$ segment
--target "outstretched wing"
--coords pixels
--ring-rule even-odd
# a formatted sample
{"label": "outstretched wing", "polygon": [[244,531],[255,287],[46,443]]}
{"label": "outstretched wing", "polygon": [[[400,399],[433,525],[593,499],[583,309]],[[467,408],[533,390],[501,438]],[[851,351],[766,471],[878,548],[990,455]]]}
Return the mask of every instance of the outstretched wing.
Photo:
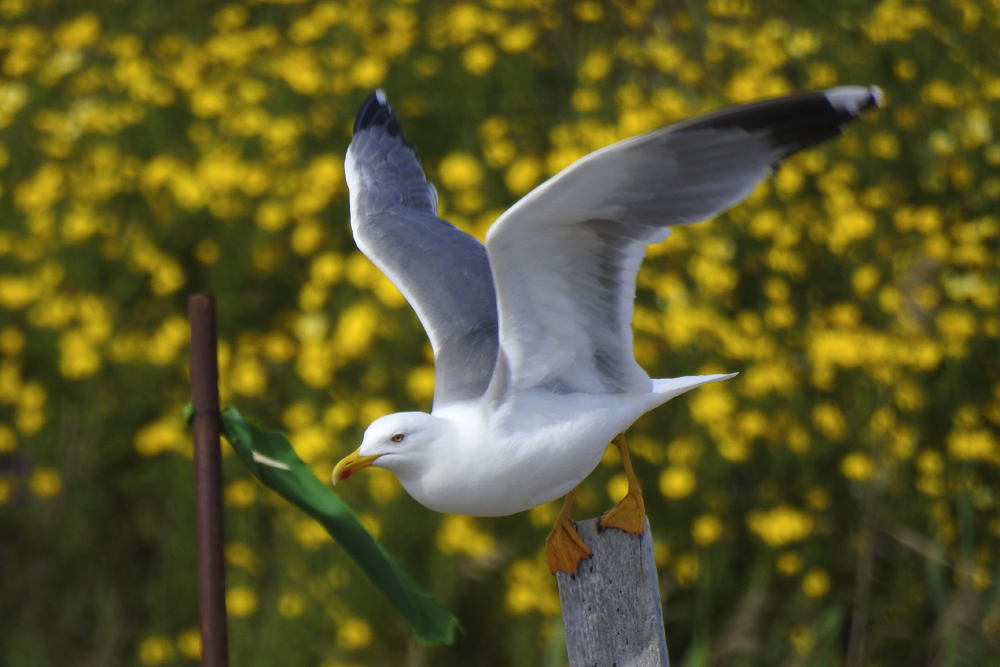
{"label": "outstretched wing", "polygon": [[365,101],[356,118],[353,138],[346,155],[345,172],[350,192],[351,222],[357,246],[396,286],[412,306],[429,337],[435,356],[435,406],[482,396],[487,389],[496,360],[498,345],[496,298],[487,252],[480,242],[437,216],[437,193],[426,180],[413,147],[406,142],[398,120],[380,90]]}
{"label": "outstretched wing", "polygon": [[729,108],[616,143],[581,159],[531,192],[503,215],[489,230],[486,242],[499,298],[500,342],[514,388],[541,386],[557,391],[592,392],[648,392],[653,386],[633,357],[631,327],[636,274],[648,245],[665,239],[671,226],[709,219],[744,199],[785,157],[838,135],[842,126],[881,100],[878,88],[842,87]]}

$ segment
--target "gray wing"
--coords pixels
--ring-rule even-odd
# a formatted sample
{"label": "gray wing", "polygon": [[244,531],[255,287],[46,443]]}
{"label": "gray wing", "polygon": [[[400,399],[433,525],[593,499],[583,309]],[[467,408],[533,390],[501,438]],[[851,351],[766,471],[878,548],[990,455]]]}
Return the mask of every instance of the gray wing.
{"label": "gray wing", "polygon": [[435,355],[435,378],[434,407],[484,395],[496,364],[498,345],[496,298],[488,257],[484,245],[437,216],[437,197],[432,185],[427,182],[413,148],[406,141],[397,118],[380,90],[368,98],[359,111],[345,162],[345,172],[350,192],[352,229],[357,246],[397,287],[415,311],[429,338]]}
{"label": "gray wing", "polygon": [[842,126],[879,101],[878,88],[844,87],[733,107],[611,145],[581,159],[534,190],[498,219],[486,236],[498,297],[501,350],[513,388],[544,387],[557,391],[604,392],[649,392],[654,385],[633,356],[631,326],[636,274],[648,244],[666,239],[670,226],[708,219],[743,200],[783,159],[800,150],[839,135]]}

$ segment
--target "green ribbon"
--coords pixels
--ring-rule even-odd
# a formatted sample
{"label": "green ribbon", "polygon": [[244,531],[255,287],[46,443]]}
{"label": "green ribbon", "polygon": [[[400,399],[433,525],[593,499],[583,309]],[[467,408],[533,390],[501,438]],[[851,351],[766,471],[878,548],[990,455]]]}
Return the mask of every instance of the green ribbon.
{"label": "green ribbon", "polygon": [[[458,620],[417,584],[398,562],[365,528],[353,511],[328,487],[315,476],[309,466],[298,457],[285,435],[281,431],[263,429],[247,422],[235,408],[229,407],[221,412],[222,432],[249,470],[264,484],[317,520],[353,560],[413,628],[419,641],[429,645],[453,643]],[[190,404],[184,411],[189,420],[192,413]]]}

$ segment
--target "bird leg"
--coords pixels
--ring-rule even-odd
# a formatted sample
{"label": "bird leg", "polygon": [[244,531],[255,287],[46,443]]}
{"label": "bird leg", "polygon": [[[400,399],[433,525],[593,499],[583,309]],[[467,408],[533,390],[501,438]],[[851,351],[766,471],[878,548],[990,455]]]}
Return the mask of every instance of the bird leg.
{"label": "bird leg", "polygon": [[628,492],[616,505],[601,516],[600,523],[602,528],[614,527],[632,533],[642,535],[645,523],[645,515],[644,504],[639,486],[636,480],[629,458],[626,441],[623,432],[614,438],[612,442],[619,451],[628,482]]}
{"label": "bird leg", "polygon": [[570,516],[570,510],[576,494],[575,488],[566,495],[563,506],[547,539],[545,552],[547,564],[552,575],[561,570],[575,576],[578,562],[591,556],[591,550],[583,541],[575,530],[573,521]]}

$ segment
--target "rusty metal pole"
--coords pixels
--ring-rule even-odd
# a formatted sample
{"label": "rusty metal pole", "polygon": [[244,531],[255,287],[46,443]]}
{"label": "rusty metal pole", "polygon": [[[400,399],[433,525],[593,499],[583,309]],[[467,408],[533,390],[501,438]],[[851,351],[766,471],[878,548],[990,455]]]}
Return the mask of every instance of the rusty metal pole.
{"label": "rusty metal pole", "polygon": [[215,300],[212,295],[196,294],[188,298],[188,314],[191,332],[190,351],[190,370],[192,389],[195,493],[199,613],[202,646],[201,663],[203,667],[228,667],[228,648],[225,575],[223,551],[223,520],[221,463],[220,418]]}

